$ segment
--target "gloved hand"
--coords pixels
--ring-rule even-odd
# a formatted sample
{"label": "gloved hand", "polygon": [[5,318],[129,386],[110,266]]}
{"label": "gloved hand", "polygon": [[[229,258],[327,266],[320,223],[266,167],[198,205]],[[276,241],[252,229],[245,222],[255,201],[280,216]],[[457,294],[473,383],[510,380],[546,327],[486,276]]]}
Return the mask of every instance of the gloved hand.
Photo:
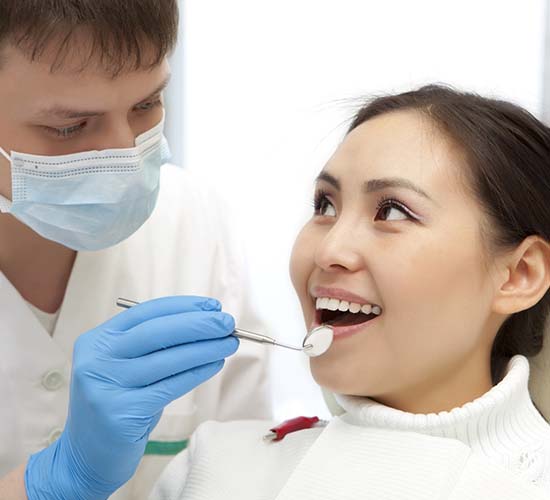
{"label": "gloved hand", "polygon": [[69,412],[65,428],[60,438],[49,447],[31,456],[26,467],[25,482],[29,499],[88,500],[105,499],[132,477],[144,452],[150,433],[159,421],[164,407],[173,400],[187,393],[220,371],[224,364],[224,359],[236,352],[240,341],[231,335],[235,326],[233,318],[222,311],[219,302],[211,298],[189,297],[169,297],[145,302],[122,312],[102,325],[80,336],[75,343],[70,391]]}

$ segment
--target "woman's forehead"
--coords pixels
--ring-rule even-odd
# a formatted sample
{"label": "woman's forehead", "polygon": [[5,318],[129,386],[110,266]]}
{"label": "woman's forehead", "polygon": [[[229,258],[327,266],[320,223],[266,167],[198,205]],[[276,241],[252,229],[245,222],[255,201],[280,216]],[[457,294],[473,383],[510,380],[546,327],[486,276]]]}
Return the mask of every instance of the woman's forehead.
{"label": "woman's forehead", "polygon": [[335,177],[340,178],[343,184],[348,180],[358,183],[376,177],[405,177],[419,184],[424,184],[425,188],[439,191],[456,190],[457,184],[461,183],[457,173],[466,167],[460,148],[437,128],[429,118],[417,111],[397,111],[384,114],[366,121],[348,134],[326,165],[325,170]]}

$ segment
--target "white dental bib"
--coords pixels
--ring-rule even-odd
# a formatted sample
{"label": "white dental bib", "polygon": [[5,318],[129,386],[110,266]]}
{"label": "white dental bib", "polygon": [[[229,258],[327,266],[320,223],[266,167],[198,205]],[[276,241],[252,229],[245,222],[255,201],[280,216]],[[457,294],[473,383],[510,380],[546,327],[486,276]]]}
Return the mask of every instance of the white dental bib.
{"label": "white dental bib", "polygon": [[550,427],[532,405],[527,389],[529,366],[526,357],[516,356],[510,361],[505,378],[480,398],[450,412],[427,415],[414,415],[392,409],[366,398],[339,398],[347,411],[344,415],[333,418],[326,428],[314,428],[287,435],[282,442],[267,443],[261,439],[273,422],[245,421],[223,423],[209,422],[200,426],[187,451],[176,458],[166,470],[150,500],[211,500],[233,498],[241,500],[348,500],[360,498],[382,500],[502,500],[541,500],[549,498]]}

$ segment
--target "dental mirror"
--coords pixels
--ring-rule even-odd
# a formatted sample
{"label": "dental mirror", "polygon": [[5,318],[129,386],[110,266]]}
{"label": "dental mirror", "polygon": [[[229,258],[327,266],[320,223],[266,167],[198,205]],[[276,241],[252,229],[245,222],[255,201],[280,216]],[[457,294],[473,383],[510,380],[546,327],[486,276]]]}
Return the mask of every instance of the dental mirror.
{"label": "dental mirror", "polygon": [[330,347],[333,341],[334,335],[332,326],[327,325],[320,325],[309,332],[304,338],[303,343],[304,353],[310,357],[316,357],[325,353]]}

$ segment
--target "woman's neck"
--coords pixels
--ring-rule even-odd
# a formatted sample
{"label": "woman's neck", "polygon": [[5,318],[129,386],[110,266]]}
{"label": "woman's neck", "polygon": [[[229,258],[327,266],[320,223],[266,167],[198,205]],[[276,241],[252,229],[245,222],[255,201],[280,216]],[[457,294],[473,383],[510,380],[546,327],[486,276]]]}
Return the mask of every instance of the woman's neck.
{"label": "woman's neck", "polygon": [[447,365],[444,370],[435,376],[431,374],[430,379],[413,386],[405,386],[396,391],[382,395],[368,396],[372,399],[383,405],[393,408],[397,408],[405,412],[419,414],[438,413],[444,411],[449,411],[481,396],[489,391],[493,385],[491,375],[491,371],[486,352],[481,346],[477,352],[470,354],[454,366]]}
{"label": "woman's neck", "polygon": [[[529,370],[529,361],[525,356],[515,355],[509,362],[503,379],[483,395],[460,406],[440,412],[424,414],[407,412],[383,405],[369,398],[353,396],[336,395],[336,401],[347,412],[340,417],[355,425],[422,433],[437,437],[457,439],[470,447],[474,452],[501,463],[510,468],[520,468],[526,452],[536,464],[540,460],[544,462],[550,454],[550,426],[536,409],[531,399],[528,388]],[[550,482],[550,462],[548,462],[547,478]],[[535,467],[530,471],[535,475]]]}

